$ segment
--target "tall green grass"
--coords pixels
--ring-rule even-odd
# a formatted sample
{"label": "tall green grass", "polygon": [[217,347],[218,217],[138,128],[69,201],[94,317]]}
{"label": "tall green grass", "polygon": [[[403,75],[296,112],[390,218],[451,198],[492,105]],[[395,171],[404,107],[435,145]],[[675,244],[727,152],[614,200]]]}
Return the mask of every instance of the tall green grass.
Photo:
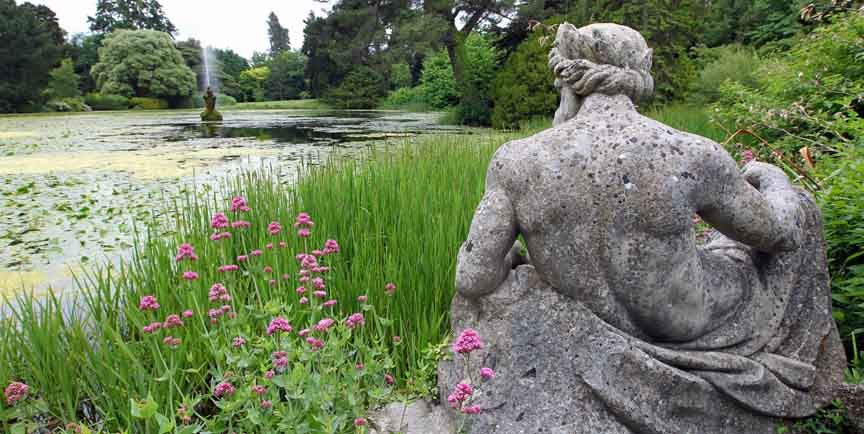
{"label": "tall green grass", "polygon": [[710,116],[710,114],[706,109],[686,104],[673,104],[652,109],[644,115],[680,130],[706,137],[719,143],[723,142],[735,131],[727,132]]}

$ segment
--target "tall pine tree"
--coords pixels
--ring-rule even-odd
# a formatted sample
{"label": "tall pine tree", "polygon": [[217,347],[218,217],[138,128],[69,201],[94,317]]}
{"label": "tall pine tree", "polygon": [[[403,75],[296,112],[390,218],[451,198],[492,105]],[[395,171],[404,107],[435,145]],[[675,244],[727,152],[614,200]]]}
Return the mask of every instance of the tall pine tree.
{"label": "tall pine tree", "polygon": [[291,49],[289,33],[288,29],[281,25],[277,15],[273,12],[271,12],[268,18],[268,33],[270,41],[270,53],[271,57],[275,57],[280,53]]}
{"label": "tall pine tree", "polygon": [[91,31],[98,33],[109,33],[118,29],[141,30],[154,30],[174,34],[177,30],[173,23],[166,17],[159,0],[98,0],[95,16],[88,17]]}

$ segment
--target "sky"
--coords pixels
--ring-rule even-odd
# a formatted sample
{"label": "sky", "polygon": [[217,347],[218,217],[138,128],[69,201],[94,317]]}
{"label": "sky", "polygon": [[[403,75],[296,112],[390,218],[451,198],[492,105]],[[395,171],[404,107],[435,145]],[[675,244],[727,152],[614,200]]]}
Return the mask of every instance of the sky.
{"label": "sky", "polygon": [[[271,11],[276,13],[282,26],[289,28],[291,47],[298,50],[303,44],[303,21],[312,10],[319,16],[329,9],[329,4],[307,0],[160,0],[166,15],[178,29],[176,40],[184,40],[191,37],[202,41],[203,45],[218,48],[229,48],[247,58],[251,57],[254,51],[269,51],[269,43],[266,20]],[[97,0],[26,0],[32,3],[45,5],[57,14],[61,26],[69,35],[89,31],[87,17],[95,13]]]}

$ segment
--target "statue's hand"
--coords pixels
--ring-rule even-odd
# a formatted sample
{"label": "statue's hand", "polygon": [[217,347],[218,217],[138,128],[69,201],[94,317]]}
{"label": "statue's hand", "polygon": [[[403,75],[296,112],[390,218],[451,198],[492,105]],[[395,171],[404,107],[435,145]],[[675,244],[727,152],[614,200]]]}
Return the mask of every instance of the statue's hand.
{"label": "statue's hand", "polygon": [[777,186],[790,185],[790,181],[783,170],[771,164],[754,161],[747,164],[743,169],[743,174],[746,180],[757,189],[763,192],[767,189]]}

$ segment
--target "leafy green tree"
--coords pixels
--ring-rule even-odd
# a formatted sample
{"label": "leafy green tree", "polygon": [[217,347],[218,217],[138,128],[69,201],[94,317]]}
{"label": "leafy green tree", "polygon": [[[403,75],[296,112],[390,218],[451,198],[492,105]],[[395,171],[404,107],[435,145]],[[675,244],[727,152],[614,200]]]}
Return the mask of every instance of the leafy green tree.
{"label": "leafy green tree", "polygon": [[91,75],[92,66],[98,63],[99,58],[98,54],[98,50],[101,46],[104,35],[100,34],[84,34],[80,33],[74,35],[67,46],[67,50],[75,65],[75,72],[79,77],[79,86],[83,95],[92,92],[96,89],[96,85]]}
{"label": "leafy green tree", "polygon": [[331,106],[344,109],[367,109],[376,107],[380,99],[387,95],[387,87],[384,78],[377,70],[365,65],[360,65],[351,71],[342,82],[340,86],[330,91],[325,97],[325,101]]}
{"label": "leafy green tree", "polygon": [[265,94],[268,99],[275,100],[298,99],[300,95],[305,89],[305,67],[306,59],[301,53],[290,51],[281,51],[271,59],[270,66],[270,74],[265,83]]}
{"label": "leafy green tree", "polygon": [[103,47],[99,50],[100,60],[91,70],[101,93],[127,96],[150,97],[173,99],[191,96],[196,89],[196,74],[186,65],[180,52],[175,46],[169,34],[150,30],[120,30],[110,34],[105,38]]}
{"label": "leafy green tree", "polygon": [[79,88],[79,76],[75,73],[73,61],[67,58],[62,61],[60,66],[50,72],[50,80],[47,88],[44,92],[49,99],[54,99],[75,98],[81,96],[81,92]]}
{"label": "leafy green tree", "polygon": [[508,128],[518,126],[521,121],[537,117],[551,119],[558,105],[558,92],[554,85],[554,76],[547,66],[547,56],[549,47],[539,44],[539,37],[535,35],[522,43],[498,73],[492,86],[492,96],[494,104],[492,123],[496,128]]}
{"label": "leafy green tree", "polygon": [[277,15],[273,12],[271,12],[268,18],[268,32],[270,43],[270,55],[274,57],[281,53],[281,52],[290,50],[290,37],[288,29],[282,26]]}
{"label": "leafy green tree", "polygon": [[240,101],[245,101],[245,95],[240,80],[241,73],[249,68],[249,62],[244,58],[232,50],[228,49],[217,49],[213,51],[219,67],[218,78],[220,85],[220,91]]}
{"label": "leafy green tree", "polygon": [[14,0],[0,0],[0,112],[18,111],[35,109],[40,102],[42,92],[50,79],[49,73],[58,63],[62,54],[62,47],[65,35],[58,25],[56,17],[52,11],[46,7],[29,4],[17,5]]}
{"label": "leafy green tree", "polygon": [[271,72],[269,66],[257,66],[244,71],[240,74],[239,85],[242,91],[243,96],[242,101],[252,102],[253,101],[262,101],[265,99],[264,86]]}
{"label": "leafy green tree", "polygon": [[430,107],[441,110],[457,105],[459,101],[459,94],[457,90],[450,61],[446,51],[442,50],[437,53],[427,58],[423,70],[420,86]]}
{"label": "leafy green tree", "polygon": [[124,29],[131,30],[152,30],[174,34],[177,30],[173,23],[166,17],[159,0],[98,0],[95,16],[88,17],[91,31],[98,33],[110,33],[116,30]]}

